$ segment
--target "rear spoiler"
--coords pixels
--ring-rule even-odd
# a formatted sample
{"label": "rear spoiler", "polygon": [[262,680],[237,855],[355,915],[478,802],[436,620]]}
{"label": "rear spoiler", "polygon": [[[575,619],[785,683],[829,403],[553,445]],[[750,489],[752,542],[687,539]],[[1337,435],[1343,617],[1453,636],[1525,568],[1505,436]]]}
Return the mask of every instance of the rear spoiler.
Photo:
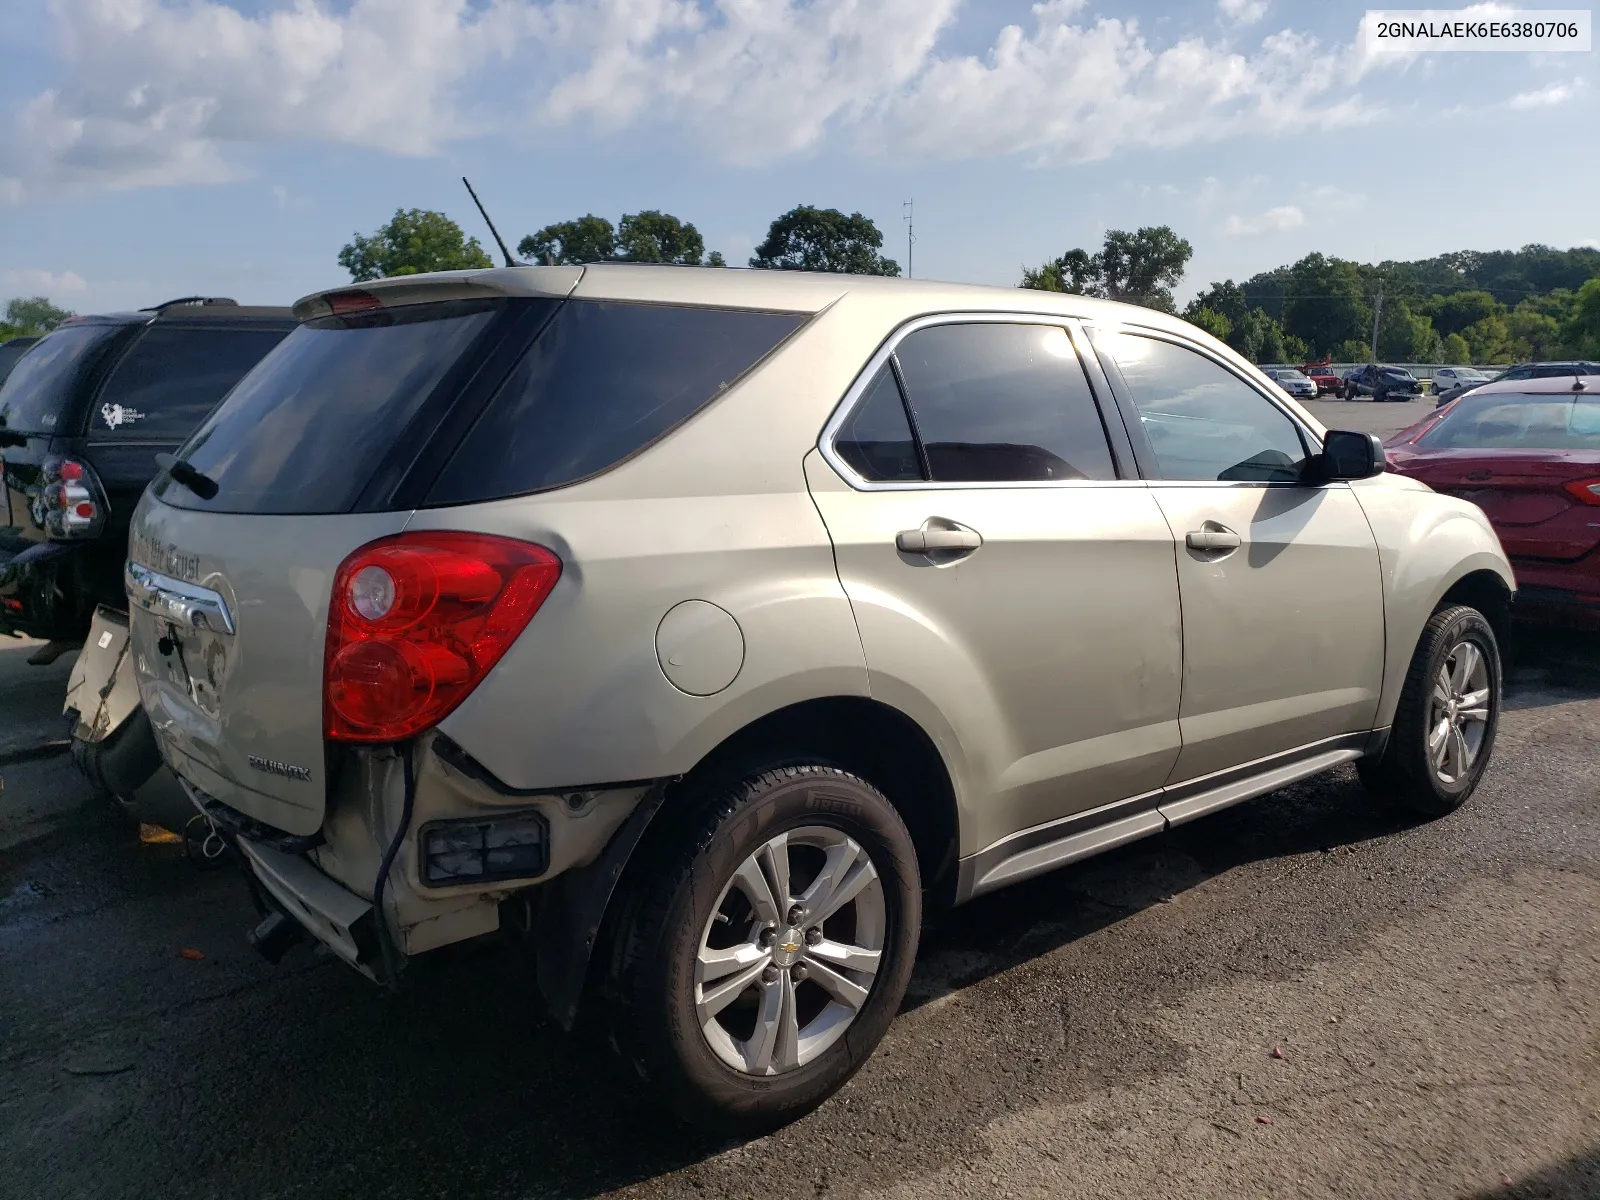
{"label": "rear spoiler", "polygon": [[499,269],[443,272],[370,281],[308,295],[293,304],[294,316],[301,321],[364,309],[396,307],[461,299],[480,299],[504,297],[525,297],[566,298],[576,287],[585,269],[571,266],[520,266]]}

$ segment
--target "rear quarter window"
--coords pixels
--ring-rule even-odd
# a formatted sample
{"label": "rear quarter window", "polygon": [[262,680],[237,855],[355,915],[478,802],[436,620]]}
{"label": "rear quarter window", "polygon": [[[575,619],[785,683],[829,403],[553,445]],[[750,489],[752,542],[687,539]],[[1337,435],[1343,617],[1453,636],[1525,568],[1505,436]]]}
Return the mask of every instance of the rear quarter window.
{"label": "rear quarter window", "polygon": [[571,299],[563,305],[491,399],[444,468],[426,500],[431,506],[470,503],[552,489],[595,475],[636,454],[711,403],[806,320],[800,314]]}
{"label": "rear quarter window", "polygon": [[89,416],[89,436],[96,440],[180,442],[189,437],[229,390],[258,362],[288,335],[289,329],[243,329],[150,326],[116,363]]}
{"label": "rear quarter window", "polygon": [[90,323],[65,326],[43,337],[16,364],[0,389],[0,425],[15,431],[38,434],[70,433],[64,426],[77,386],[101,363],[110,344],[128,326],[105,323]]}

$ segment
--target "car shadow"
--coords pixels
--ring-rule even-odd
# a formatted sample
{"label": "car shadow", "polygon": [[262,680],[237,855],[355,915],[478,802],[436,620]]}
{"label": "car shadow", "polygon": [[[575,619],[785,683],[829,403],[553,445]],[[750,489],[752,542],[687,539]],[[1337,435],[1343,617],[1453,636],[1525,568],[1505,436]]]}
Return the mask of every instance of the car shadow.
{"label": "car shadow", "polygon": [[1374,802],[1357,781],[1353,769],[1347,768],[1314,778],[1132,844],[974,900],[931,921],[925,933],[905,1012],[1084,938],[1250,862],[1332,852],[1396,834],[1422,823]]}
{"label": "car shadow", "polygon": [[1505,1179],[1502,1184],[1474,1192],[1463,1200],[1587,1200],[1600,1196],[1600,1146],[1596,1146],[1565,1160],[1532,1173],[1519,1180]]}
{"label": "car shadow", "polygon": [[1507,710],[1520,710],[1600,697],[1600,632],[1562,628],[1557,626],[1522,623],[1514,626],[1504,650]]}

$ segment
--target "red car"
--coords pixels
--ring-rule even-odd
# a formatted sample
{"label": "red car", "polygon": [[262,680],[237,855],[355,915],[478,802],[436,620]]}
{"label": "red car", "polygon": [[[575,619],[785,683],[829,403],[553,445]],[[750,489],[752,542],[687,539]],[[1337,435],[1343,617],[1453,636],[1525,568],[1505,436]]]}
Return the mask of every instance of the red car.
{"label": "red car", "polygon": [[1516,599],[1518,614],[1600,628],[1600,378],[1567,376],[1490,383],[1458,398],[1384,443],[1391,469],[1478,504],[1490,519],[1513,566],[1518,584]]}
{"label": "red car", "polygon": [[1307,364],[1301,368],[1302,372],[1316,384],[1318,396],[1330,393],[1339,393],[1343,386],[1343,380],[1332,368],[1330,364]]}

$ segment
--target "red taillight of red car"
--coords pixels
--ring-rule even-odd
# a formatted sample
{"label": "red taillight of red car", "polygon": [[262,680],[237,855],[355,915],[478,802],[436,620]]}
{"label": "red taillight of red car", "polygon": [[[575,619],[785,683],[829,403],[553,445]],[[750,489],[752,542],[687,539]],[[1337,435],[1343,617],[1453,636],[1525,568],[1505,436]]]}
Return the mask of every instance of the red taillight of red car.
{"label": "red taillight of red car", "polygon": [[1564,490],[1575,499],[1587,505],[1600,506],[1600,477],[1591,478],[1569,481],[1563,485]]}
{"label": "red taillight of red car", "polygon": [[555,554],[541,546],[502,537],[454,532],[415,532],[379,540],[352,552],[337,571],[331,596],[325,655],[324,729],[327,739],[345,742],[378,743],[404,740],[436,724],[465,699],[519,636],[557,583],[563,566]]}

